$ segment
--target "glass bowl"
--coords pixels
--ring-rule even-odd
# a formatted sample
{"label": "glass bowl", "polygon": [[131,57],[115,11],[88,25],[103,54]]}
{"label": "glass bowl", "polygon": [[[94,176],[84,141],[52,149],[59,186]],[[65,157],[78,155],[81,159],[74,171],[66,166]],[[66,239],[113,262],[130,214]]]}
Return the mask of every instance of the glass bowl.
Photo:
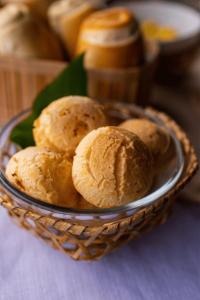
{"label": "glass bowl", "polygon": [[112,124],[116,125],[125,120],[132,117],[141,117],[149,119],[165,129],[171,137],[171,141],[173,152],[161,172],[157,173],[154,184],[149,194],[142,198],[120,207],[105,209],[90,209],[84,210],[63,208],[43,202],[41,200],[33,198],[14,187],[5,177],[5,167],[10,157],[19,150],[19,147],[10,141],[10,134],[12,130],[18,123],[24,119],[31,113],[30,109],[20,113],[9,121],[3,128],[0,135],[0,183],[7,195],[9,195],[17,205],[26,209],[31,209],[43,215],[49,215],[59,219],[70,220],[84,224],[93,220],[95,220],[95,224],[99,223],[102,224],[115,221],[125,217],[131,216],[144,208],[156,203],[160,199],[164,197],[173,189],[179,180],[183,172],[185,163],[183,150],[180,142],[177,138],[175,133],[171,128],[167,127],[164,121],[157,115],[148,110],[144,110],[132,104],[109,103],[111,104],[105,104],[105,109],[111,120]]}

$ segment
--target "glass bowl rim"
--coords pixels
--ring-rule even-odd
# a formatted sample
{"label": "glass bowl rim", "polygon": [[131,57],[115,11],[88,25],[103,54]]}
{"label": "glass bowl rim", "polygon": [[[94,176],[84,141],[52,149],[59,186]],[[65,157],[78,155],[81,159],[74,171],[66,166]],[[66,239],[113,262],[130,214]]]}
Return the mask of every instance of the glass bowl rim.
{"label": "glass bowl rim", "polygon": [[[115,214],[124,213],[131,211],[135,209],[139,209],[153,204],[159,199],[165,196],[176,184],[179,180],[183,172],[185,164],[183,149],[181,143],[177,138],[172,129],[168,128],[165,124],[161,119],[150,112],[138,107],[137,105],[131,104],[131,106],[135,111],[142,112],[146,117],[150,119],[159,125],[164,126],[170,135],[174,143],[176,151],[178,155],[180,166],[179,170],[177,172],[170,182],[166,182],[160,187],[156,190],[139,199],[122,206],[111,208],[84,209],[66,208],[44,202],[20,191],[7,180],[3,173],[2,168],[0,168],[0,183],[3,187],[6,190],[15,197],[19,199],[26,204],[36,208],[37,209],[41,209],[49,212],[58,214],[76,216],[74,215],[91,216],[95,216],[100,217],[107,216]],[[1,147],[2,149],[1,141],[4,134],[9,128],[14,123],[20,118],[27,114],[31,112],[31,108],[24,110],[13,117],[1,128],[0,133],[0,156],[1,154]],[[130,104],[123,104],[125,106]]]}

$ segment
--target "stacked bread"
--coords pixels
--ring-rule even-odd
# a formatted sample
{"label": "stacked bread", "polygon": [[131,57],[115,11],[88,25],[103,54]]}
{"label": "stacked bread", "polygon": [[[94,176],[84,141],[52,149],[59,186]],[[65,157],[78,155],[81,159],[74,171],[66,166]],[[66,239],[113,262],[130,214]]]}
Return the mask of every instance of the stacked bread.
{"label": "stacked bread", "polygon": [[36,147],[30,147],[19,152],[12,157],[7,166],[6,173],[8,180],[20,190],[33,197],[55,205],[83,209],[94,208],[110,208],[124,205],[141,198],[149,193],[153,183],[155,163],[166,155],[169,148],[170,138],[167,132],[155,124],[145,119],[134,119],[115,126],[110,124],[102,106],[93,100],[85,97],[72,96],[57,100],[44,109],[34,124],[33,132],[36,143]]}

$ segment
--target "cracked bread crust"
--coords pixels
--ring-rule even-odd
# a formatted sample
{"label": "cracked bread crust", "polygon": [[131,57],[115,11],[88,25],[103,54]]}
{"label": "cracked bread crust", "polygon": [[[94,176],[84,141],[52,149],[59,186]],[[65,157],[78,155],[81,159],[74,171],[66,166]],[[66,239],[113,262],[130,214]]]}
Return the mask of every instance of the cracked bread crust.
{"label": "cracked bread crust", "polygon": [[55,151],[66,153],[70,157],[72,157],[77,146],[83,137],[91,131],[101,126],[105,126],[107,122],[106,117],[103,111],[102,106],[97,103],[89,98],[85,97],[73,96],[65,97],[53,102],[49,106],[44,109],[38,119],[34,123],[34,127],[33,132],[35,141],[38,146],[42,146],[47,147]]}
{"label": "cracked bread crust", "polygon": [[168,133],[162,128],[160,127],[156,124],[146,119],[130,119],[120,124],[120,127],[130,131],[134,133],[139,136],[141,140],[145,143],[151,152],[153,157],[155,161],[161,160],[164,155],[166,154],[169,149],[170,143],[170,137]]}
{"label": "cracked bread crust", "polygon": [[72,174],[74,185],[81,195],[89,202],[97,207],[106,208],[114,207],[123,205],[142,197],[150,190],[153,178],[152,161],[151,155],[146,145],[134,134],[126,130],[116,127],[103,127],[93,131],[86,136],[81,142],[77,148],[73,163]]}

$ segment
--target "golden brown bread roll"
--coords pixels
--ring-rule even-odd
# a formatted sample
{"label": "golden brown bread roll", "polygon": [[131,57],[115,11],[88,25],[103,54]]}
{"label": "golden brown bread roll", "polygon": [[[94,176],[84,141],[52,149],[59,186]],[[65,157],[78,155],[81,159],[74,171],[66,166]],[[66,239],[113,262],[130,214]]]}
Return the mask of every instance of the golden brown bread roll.
{"label": "golden brown bread roll", "polygon": [[54,30],[60,37],[64,43],[67,51],[71,59],[75,54],[76,45],[80,26],[83,20],[90,14],[99,8],[101,5],[102,0],[60,0],[53,3],[49,8],[48,12],[48,16],[49,22]]}
{"label": "golden brown bread roll", "polygon": [[60,206],[71,207],[76,207],[79,199],[79,196],[73,185],[71,171],[72,167],[72,163],[63,155],[41,147],[29,147],[17,153],[12,157],[7,165],[6,172],[7,179],[20,190],[36,198],[48,203]]}
{"label": "golden brown bread roll", "polygon": [[60,152],[65,152],[70,157],[72,157],[77,146],[81,139],[88,133],[94,129],[106,125],[107,121],[102,106],[97,103],[91,99],[86,97],[76,96],[68,96],[60,99],[52,103],[44,109],[39,117],[34,123],[34,127],[33,131],[35,140],[37,145],[47,147]]}
{"label": "golden brown bread roll", "polygon": [[85,62],[87,68],[126,68],[140,65],[144,59],[144,50],[142,36],[137,22],[132,12],[125,8],[112,8],[93,13],[87,18],[85,20],[81,26],[77,47],[77,55],[86,51]]}
{"label": "golden brown bread roll", "polygon": [[31,14],[30,10],[27,6],[18,4],[10,4],[0,9],[0,55],[8,55],[25,58],[32,58],[55,59],[62,59],[62,51],[58,40],[41,19],[37,18]]}
{"label": "golden brown bread roll", "polygon": [[97,207],[106,208],[115,207],[123,205],[140,198],[147,194],[152,185],[153,176],[151,155],[146,145],[133,133],[118,127],[103,127],[92,131],[82,139],[76,150],[76,154],[74,158],[72,170],[72,176],[75,187],[79,193],[83,196],[85,200]]}
{"label": "golden brown bread roll", "polygon": [[168,133],[162,128],[160,127],[156,124],[146,119],[130,119],[120,124],[120,127],[130,131],[134,133],[140,137],[143,142],[147,145],[153,156],[155,161],[160,161],[158,160],[162,159],[169,149],[170,143],[170,137]]}

